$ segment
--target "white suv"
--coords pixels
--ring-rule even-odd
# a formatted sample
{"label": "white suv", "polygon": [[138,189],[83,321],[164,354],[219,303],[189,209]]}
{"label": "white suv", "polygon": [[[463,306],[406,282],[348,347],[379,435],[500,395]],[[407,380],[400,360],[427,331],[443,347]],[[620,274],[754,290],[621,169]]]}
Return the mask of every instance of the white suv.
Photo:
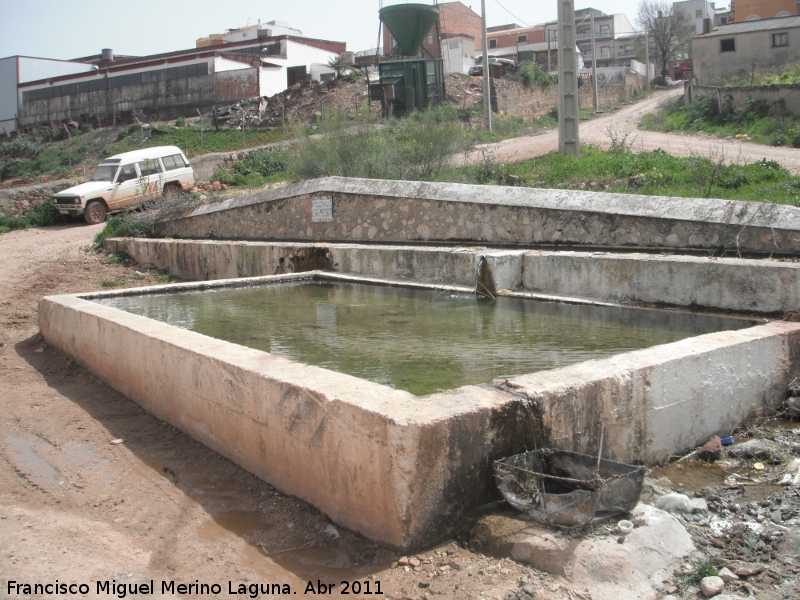
{"label": "white suv", "polygon": [[107,213],[121,210],[132,205],[162,196],[168,197],[189,189],[194,186],[194,172],[185,156],[177,146],[162,146],[119,154],[103,160],[85,183],[62,191],[54,195],[57,211],[63,215],[78,216],[82,214],[87,223],[94,224],[104,221]]}

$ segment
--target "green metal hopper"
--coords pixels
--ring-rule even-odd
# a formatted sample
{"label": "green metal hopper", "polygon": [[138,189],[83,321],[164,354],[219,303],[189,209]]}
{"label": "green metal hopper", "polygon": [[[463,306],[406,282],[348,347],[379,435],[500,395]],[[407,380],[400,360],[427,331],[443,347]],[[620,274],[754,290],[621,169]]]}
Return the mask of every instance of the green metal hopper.
{"label": "green metal hopper", "polygon": [[418,55],[426,36],[438,19],[439,11],[438,7],[422,4],[415,3],[411,4],[401,4],[384,7],[379,12],[380,19],[387,27],[404,54],[409,55]]}

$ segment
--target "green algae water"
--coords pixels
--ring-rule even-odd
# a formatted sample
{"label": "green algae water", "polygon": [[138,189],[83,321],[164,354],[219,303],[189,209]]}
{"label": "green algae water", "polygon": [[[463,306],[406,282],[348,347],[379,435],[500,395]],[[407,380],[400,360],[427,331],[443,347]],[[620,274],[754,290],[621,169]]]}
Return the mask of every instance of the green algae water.
{"label": "green algae water", "polygon": [[705,333],[749,327],[753,321],[675,312],[553,303],[516,298],[499,298],[495,301],[479,300],[471,295],[416,289],[351,283],[309,281],[180,293],[115,297],[97,302],[227,341],[423,395],[468,384],[489,384],[493,379],[544,370],[670,342]]}

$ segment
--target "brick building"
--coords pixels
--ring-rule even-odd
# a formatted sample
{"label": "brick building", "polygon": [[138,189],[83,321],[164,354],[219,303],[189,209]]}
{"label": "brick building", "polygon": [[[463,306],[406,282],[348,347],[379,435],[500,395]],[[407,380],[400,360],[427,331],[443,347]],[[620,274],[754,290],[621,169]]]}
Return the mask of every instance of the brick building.
{"label": "brick building", "polygon": [[538,25],[531,27],[520,27],[513,24],[496,27],[487,28],[487,42],[490,53],[493,54],[495,49],[502,49],[515,48],[529,44],[538,44],[546,41],[545,36],[545,25]]}
{"label": "brick building", "polygon": [[741,22],[769,18],[794,16],[799,14],[798,9],[799,2],[795,0],[731,0],[730,14],[732,22]]}

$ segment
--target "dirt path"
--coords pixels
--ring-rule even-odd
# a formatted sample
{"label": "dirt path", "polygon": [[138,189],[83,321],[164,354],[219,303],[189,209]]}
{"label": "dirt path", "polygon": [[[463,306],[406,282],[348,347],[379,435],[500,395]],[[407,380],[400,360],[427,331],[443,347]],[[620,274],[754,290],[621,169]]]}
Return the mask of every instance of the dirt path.
{"label": "dirt path", "polygon": [[[170,426],[153,417],[45,343],[37,331],[36,304],[45,295],[102,289],[104,282],[114,281],[122,286],[156,285],[156,274],[136,265],[108,264],[106,255],[91,250],[91,240],[102,226],[71,225],[0,234],[0,465],[0,598],[20,597],[8,591],[8,583],[85,583],[91,587],[87,597],[109,597],[97,591],[97,582],[138,583],[154,580],[158,597],[163,582],[219,584],[222,598],[230,592],[255,584],[286,584],[301,596],[309,582],[337,583],[333,593],[340,593],[342,580],[369,582],[374,599],[378,584],[384,597],[417,599],[425,597],[502,599],[523,583],[534,585],[539,598],[570,598],[569,586],[512,561],[493,559],[467,551],[451,542],[418,556],[420,566],[396,567],[401,555],[332,524],[325,515],[300,500],[285,495]],[[188,592],[177,597],[210,597]],[[34,594],[26,597],[54,597]]]}
{"label": "dirt path", "polygon": [[[800,149],[770,146],[735,140],[725,140],[710,134],[676,134],[646,131],[638,129],[637,125],[642,115],[656,111],[660,103],[667,99],[680,97],[683,92],[681,87],[657,91],[645,100],[622,109],[612,114],[580,123],[580,139],[582,144],[591,144],[606,149],[611,146],[611,134],[621,140],[625,135],[632,149],[639,152],[652,151],[659,148],[675,156],[699,155],[717,160],[721,158],[727,163],[752,163],[765,157],[778,162],[793,174],[800,174]],[[558,133],[556,129],[541,135],[509,139],[498,143],[479,146],[467,158],[467,163],[476,164],[484,160],[485,155],[492,156],[495,162],[510,163],[532,159],[558,150]]]}

